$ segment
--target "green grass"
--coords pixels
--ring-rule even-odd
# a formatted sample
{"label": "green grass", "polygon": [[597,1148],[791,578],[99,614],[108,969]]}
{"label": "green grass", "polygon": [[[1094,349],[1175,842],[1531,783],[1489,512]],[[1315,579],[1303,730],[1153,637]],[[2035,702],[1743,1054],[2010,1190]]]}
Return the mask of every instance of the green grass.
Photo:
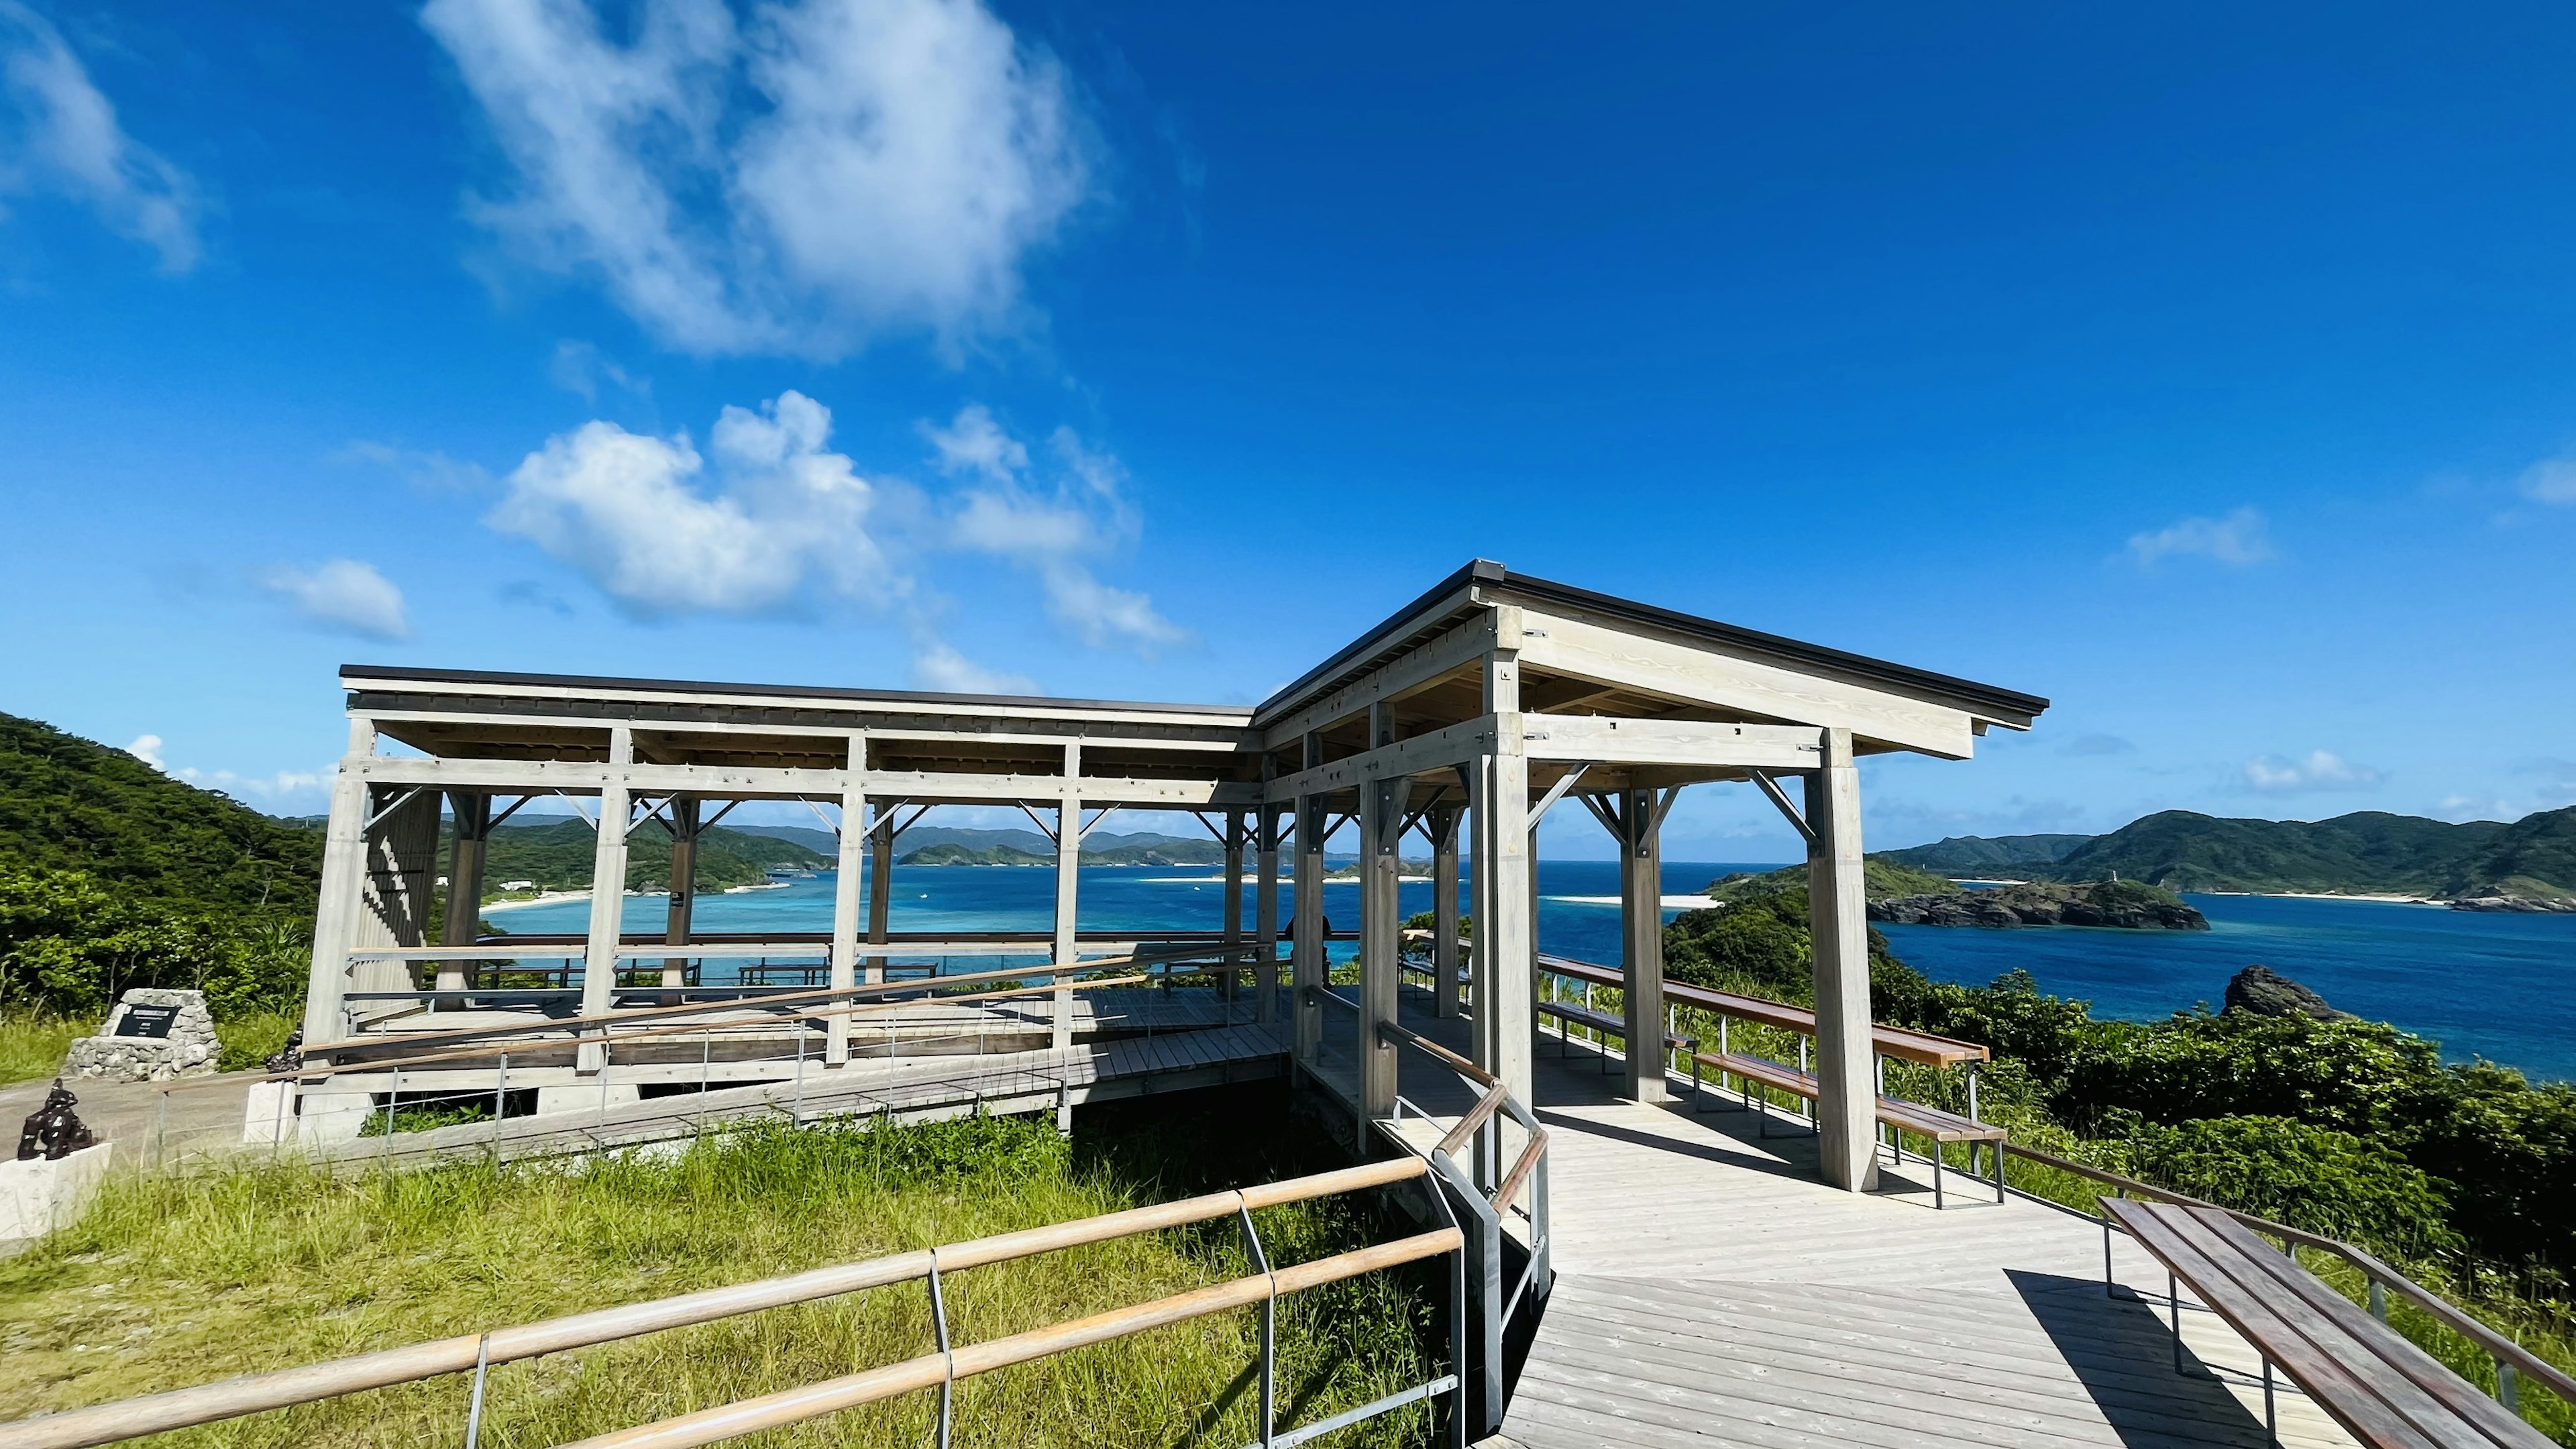
{"label": "green grass", "polygon": [[59,1072],[72,1039],[95,1031],[96,1023],[40,1013],[12,1012],[0,1015],[0,1087],[27,1080],[49,1078]]}
{"label": "green grass", "polygon": [[283,1049],[288,1036],[302,1024],[299,1010],[244,1013],[216,1023],[220,1051],[219,1069],[226,1072],[259,1069],[267,1057]]}
{"label": "green grass", "polygon": [[[751,1127],[713,1138],[671,1161],[608,1161],[584,1169],[479,1165],[336,1180],[290,1162],[187,1178],[119,1177],[85,1218],[0,1268],[0,1419],[1090,1215],[1138,1203],[1333,1165],[1327,1145],[1285,1120],[1275,1087],[1146,1115],[1091,1108],[1070,1145],[1041,1124],[993,1119],[882,1130]],[[930,1352],[925,1290],[901,1285],[495,1370],[483,1432],[488,1446],[549,1444]],[[970,1381],[957,1394],[959,1444],[1243,1444],[1254,1432],[1256,1318],[1248,1311],[1186,1323]],[[1248,1272],[1229,1221],[962,1272],[946,1280],[953,1333],[969,1343],[1153,1298]],[[1280,1311],[1282,1425],[1319,1417],[1431,1376],[1428,1271],[1375,1276],[1298,1295]],[[460,1375],[258,1416],[171,1437],[207,1445],[410,1445],[459,1435],[468,1385]],[[1355,1201],[1338,1200],[1257,1214],[1274,1262],[1301,1261],[1408,1231]],[[936,1395],[924,1392],[741,1442],[769,1445],[928,1443]],[[1336,1442],[1417,1443],[1428,1419],[1419,1409],[1338,1437]]]}

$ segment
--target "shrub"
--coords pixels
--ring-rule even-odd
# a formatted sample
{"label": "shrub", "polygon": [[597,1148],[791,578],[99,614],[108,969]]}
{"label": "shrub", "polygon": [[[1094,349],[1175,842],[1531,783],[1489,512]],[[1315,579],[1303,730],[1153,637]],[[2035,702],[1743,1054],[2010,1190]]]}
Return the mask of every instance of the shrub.
{"label": "shrub", "polygon": [[2171,1126],[2141,1124],[2124,1143],[2132,1176],[2320,1234],[2355,1241],[2402,1260],[2456,1248],[2460,1240],[2447,1224],[2449,1184],[2431,1177],[2392,1152],[2344,1132],[2276,1116],[2233,1115],[2195,1120]]}
{"label": "shrub", "polygon": [[34,871],[0,864],[0,1010],[97,1016],[132,987],[203,989],[217,1019],[264,1010],[282,1010],[301,999],[307,975],[309,926],[288,916],[185,908],[135,900],[78,871]]}

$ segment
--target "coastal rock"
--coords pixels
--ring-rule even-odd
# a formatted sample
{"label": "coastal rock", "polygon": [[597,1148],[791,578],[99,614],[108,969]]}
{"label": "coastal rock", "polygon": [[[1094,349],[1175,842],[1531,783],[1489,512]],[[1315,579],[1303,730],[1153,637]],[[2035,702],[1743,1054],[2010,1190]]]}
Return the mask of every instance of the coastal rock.
{"label": "coastal rock", "polygon": [[2305,1016],[2320,1020],[2349,1019],[2350,1014],[2334,1010],[2318,993],[2298,982],[2256,963],[2235,974],[2224,990],[2224,1010],[2274,1017]]}
{"label": "coastal rock", "polygon": [[2482,884],[2471,886],[2460,892],[2450,903],[2451,910],[2514,913],[2563,913],[2576,911],[2576,902],[2560,896],[2541,894],[2507,884]]}
{"label": "coastal rock", "polygon": [[1893,896],[1868,902],[1869,919],[1892,923],[2001,929],[2023,926],[2071,925],[2139,929],[2207,930],[2207,920],[2195,909],[2164,891],[2128,882],[2105,882],[2076,885],[2033,883],[1954,894]]}

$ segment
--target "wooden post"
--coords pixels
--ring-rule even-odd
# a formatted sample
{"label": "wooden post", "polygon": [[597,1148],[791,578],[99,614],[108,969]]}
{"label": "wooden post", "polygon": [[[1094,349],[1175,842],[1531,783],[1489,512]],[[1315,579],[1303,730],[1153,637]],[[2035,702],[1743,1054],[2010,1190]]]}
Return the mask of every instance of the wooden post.
{"label": "wooden post", "polygon": [[[1324,798],[1318,795],[1296,796],[1295,844],[1297,855],[1294,880],[1291,998],[1294,1024],[1294,1062],[1312,1070],[1320,1038],[1321,1007],[1310,996],[1326,982],[1323,897]],[[1304,738],[1304,769],[1321,764],[1321,740],[1311,733]]]}
{"label": "wooden post", "polygon": [[[1257,817],[1255,928],[1255,1021],[1268,1024],[1276,1019],[1278,976],[1277,961],[1280,806],[1265,803]],[[1265,777],[1270,772],[1265,762]]]}
{"label": "wooden post", "polygon": [[[838,834],[829,986],[838,992],[855,986],[861,921],[861,888],[868,841],[866,779],[868,749],[866,735],[855,732],[849,736],[846,786],[843,793]],[[851,1016],[843,1009],[826,1016],[825,1069],[844,1067],[848,1059]],[[848,998],[837,998],[834,1005],[846,1007]]]}
{"label": "wooden post", "polygon": [[[1400,1076],[1395,1047],[1381,1036],[1379,1026],[1397,1021],[1401,972],[1399,903],[1403,814],[1408,802],[1410,780],[1400,776],[1392,779],[1363,779],[1358,788],[1361,865],[1359,982],[1355,1053],[1358,1070],[1359,1144],[1365,1151],[1370,1122],[1392,1116]],[[1369,740],[1372,750],[1396,742],[1393,706],[1380,701],[1369,708]]]}
{"label": "wooden post", "polygon": [[[1078,959],[1078,892],[1082,831],[1079,785],[1082,749],[1080,740],[1065,745],[1063,791],[1058,810],[1057,851],[1053,959],[1059,967],[1071,967]],[[1058,1051],[1069,1048],[1072,1042],[1073,998],[1070,981],[1060,978],[1052,999],[1054,1004],[1051,1046]]]}
{"label": "wooden post", "polygon": [[[600,1015],[610,1009],[616,982],[617,949],[621,942],[623,902],[628,860],[627,832],[631,801],[629,787],[623,775],[613,775],[599,795],[594,860],[592,897],[585,951],[582,1009],[584,1015]],[[632,729],[621,724],[611,728],[607,762],[613,767],[633,764]],[[579,1047],[577,1069],[580,1073],[598,1073],[606,1063],[604,1044],[592,1039]]]}
{"label": "wooden post", "polygon": [[1236,810],[1227,812],[1225,831],[1225,893],[1223,927],[1226,967],[1220,978],[1220,998],[1230,1001],[1241,994],[1241,952],[1243,937],[1243,908],[1244,860],[1247,832],[1245,811]]}
{"label": "wooden post", "polygon": [[1460,931],[1458,846],[1462,812],[1452,804],[1434,807],[1427,818],[1434,847],[1433,859],[1434,911],[1432,962],[1435,979],[1434,993],[1435,1015],[1444,1020],[1458,1015],[1460,999],[1458,935]]}
{"label": "wooden post", "polygon": [[319,891],[304,1024],[305,1040],[314,1044],[338,1040],[344,1032],[342,1013],[350,975],[349,951],[355,946],[367,876],[367,824],[372,795],[361,767],[376,753],[377,733],[371,720],[361,717],[351,719],[348,749],[335,777]]}
{"label": "wooden post", "polygon": [[[869,869],[867,890],[868,940],[872,945],[883,946],[889,939],[891,876],[895,838],[895,824],[892,810],[879,805],[877,817],[869,834]],[[864,980],[870,984],[882,984],[888,957],[878,952],[867,959]]]}
{"label": "wooden post", "polygon": [[1627,1044],[1625,1096],[1644,1105],[1665,1101],[1663,976],[1658,796],[1653,789],[1624,790],[1620,814],[1623,947],[1624,1036]]}
{"label": "wooden post", "polygon": [[[480,791],[452,791],[447,796],[453,832],[440,943],[452,947],[472,944],[478,934],[480,897],[484,885],[490,814],[490,794]],[[444,961],[437,970],[436,987],[442,992],[462,992],[467,988],[468,962]],[[461,1001],[447,1000],[440,1005],[457,1006]]]}
{"label": "wooden post", "polygon": [[1497,610],[1498,630],[1508,646],[1486,655],[1483,674],[1485,708],[1497,716],[1496,750],[1480,762],[1473,806],[1476,854],[1474,878],[1474,998],[1478,1063],[1501,1079],[1519,1099],[1534,1106],[1533,1026],[1535,977],[1534,846],[1529,829],[1528,764],[1523,744],[1517,669],[1518,610],[1506,606]]}
{"label": "wooden post", "polygon": [[1875,1108],[1871,1065],[1873,1046],[1858,781],[1850,729],[1824,729],[1821,766],[1807,777],[1805,817],[1815,835],[1809,851],[1809,893],[1817,1047],[1819,1160],[1826,1182],[1838,1188],[1862,1192],[1875,1189],[1877,1172],[1873,1138]]}
{"label": "wooden post", "polygon": [[[695,861],[702,807],[696,797],[675,797],[668,803],[672,837],[668,908],[666,916],[666,944],[679,948],[689,944],[693,922]],[[665,958],[661,983],[666,989],[686,986],[686,958],[677,955]]]}

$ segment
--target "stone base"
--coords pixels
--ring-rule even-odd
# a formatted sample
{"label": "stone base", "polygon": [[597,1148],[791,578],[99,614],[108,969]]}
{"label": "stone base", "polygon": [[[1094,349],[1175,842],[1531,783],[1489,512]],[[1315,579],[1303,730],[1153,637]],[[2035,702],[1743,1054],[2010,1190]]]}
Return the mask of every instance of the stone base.
{"label": "stone base", "polygon": [[[221,1048],[202,991],[137,987],[125,992],[97,1036],[73,1041],[62,1074],[68,1078],[127,1082],[164,1081],[216,1073]],[[123,1036],[116,1034],[134,1007],[172,1008],[176,1013],[163,1037]]]}
{"label": "stone base", "polygon": [[0,1240],[37,1238],[72,1221],[104,1182],[113,1144],[99,1143],[60,1160],[0,1160]]}
{"label": "stone base", "polygon": [[250,1085],[245,1110],[242,1140],[245,1144],[269,1146],[293,1140],[297,1134],[298,1118],[295,1083],[288,1081],[262,1081]]}

